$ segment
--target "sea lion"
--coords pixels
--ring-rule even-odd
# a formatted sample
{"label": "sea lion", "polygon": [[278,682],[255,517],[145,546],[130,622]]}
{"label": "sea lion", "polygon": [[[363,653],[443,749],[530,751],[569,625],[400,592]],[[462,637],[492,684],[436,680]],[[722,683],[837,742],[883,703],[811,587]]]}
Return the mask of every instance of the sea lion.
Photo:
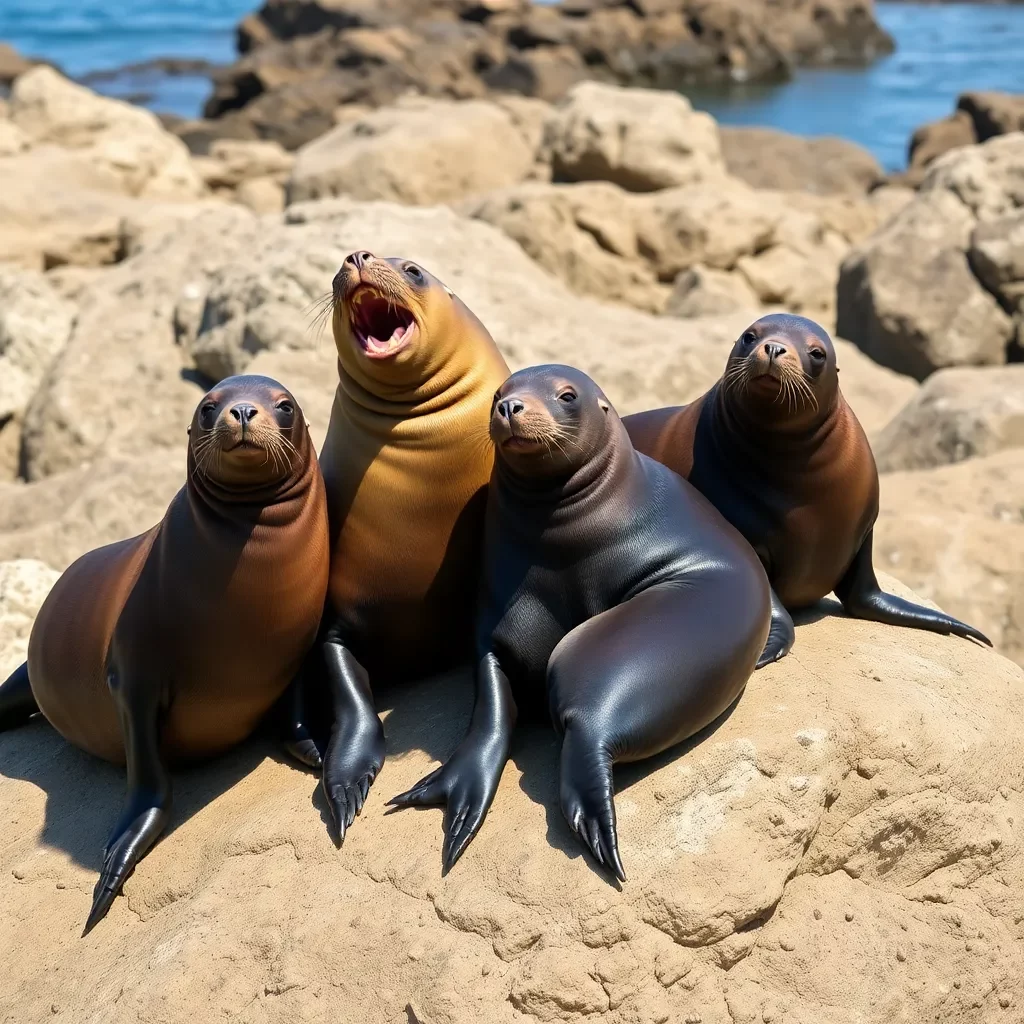
{"label": "sea lion", "polygon": [[660,464],[634,451],[622,423],[597,385],[581,371],[565,366],[542,366],[514,373],[496,393],[489,427],[497,452],[488,498],[482,586],[476,634],[478,665],[476,701],[468,734],[449,760],[391,803],[396,806],[445,804],[443,868],[449,870],[481,826],[507,758],[518,706],[542,698],[561,737],[560,804],[566,820],[592,855],[624,881],[616,837],[612,765],[651,757],[701,730],[721,715],[740,695],[763,647],[769,629],[770,593],[765,572],[748,544],[694,488]]}
{"label": "sea lion", "polygon": [[[369,680],[381,677],[405,681],[472,657],[472,630],[487,484],[494,458],[486,427],[492,394],[509,372],[486,328],[452,290],[407,258],[380,258],[362,250],[347,256],[333,281],[331,299],[333,335],[337,347],[339,382],[320,462],[326,484],[331,538],[331,568],[322,644],[333,721],[323,757],[323,787],[341,843],[384,761],[384,733],[375,709]],[[301,709],[294,715],[289,749],[315,767],[320,759]]]}
{"label": "sea lion", "polygon": [[992,645],[981,632],[955,618],[882,592],[872,567],[872,534],[879,507],[878,474],[867,437],[839,389],[836,356],[829,334],[812,320],[794,315],[774,314],[762,317],[741,334],[730,353],[724,375],[704,396],[687,406],[653,410],[623,418],[634,447],[689,479],[748,540],[763,562],[772,585],[772,629],[758,667],[785,657],[796,637],[790,611],[812,605],[834,590],[849,616],[971,638]]}
{"label": "sea lion", "polygon": [[127,765],[128,789],[123,811],[111,834],[84,935],[104,916],[130,873],[167,824],[171,799],[168,765],[209,757],[230,748],[248,736],[290,683],[316,636],[327,586],[329,559],[326,495],[314,450],[302,412],[289,392],[269,377],[239,376],[223,380],[200,401],[190,427],[187,482],[170,503],[162,522],[144,534],[91,551],[74,562],[57,581],[41,607],[31,632],[27,661],[0,688],[0,729],[19,725],[39,710],[68,741],[100,758]]}

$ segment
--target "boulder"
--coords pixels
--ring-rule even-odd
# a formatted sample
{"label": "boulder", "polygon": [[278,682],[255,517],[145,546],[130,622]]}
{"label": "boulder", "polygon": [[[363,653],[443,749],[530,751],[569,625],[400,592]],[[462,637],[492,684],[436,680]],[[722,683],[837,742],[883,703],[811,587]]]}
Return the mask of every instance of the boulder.
{"label": "boulder", "polygon": [[684,318],[730,313],[741,310],[756,310],[760,304],[759,297],[742,275],[725,272],[698,264],[680,272],[675,281],[664,310],[666,315]]}
{"label": "boulder", "polygon": [[881,165],[866,149],[848,140],[834,137],[807,138],[768,128],[720,126],[719,130],[723,155],[729,173],[756,188],[808,192],[821,195],[840,194],[863,195],[881,183],[885,176]]}
{"label": "boulder", "polygon": [[26,659],[29,637],[34,619],[59,573],[38,560],[24,559],[0,562],[0,683]]}
{"label": "boulder", "polygon": [[185,350],[175,344],[174,311],[193,292],[201,292],[209,269],[230,254],[244,253],[259,231],[258,220],[239,206],[224,206],[186,223],[116,267],[83,291],[72,332],[59,358],[51,364],[26,413],[22,445],[22,467],[31,481],[74,467],[102,452],[111,455],[137,454],[168,446],[178,449],[204,383],[192,374]]}
{"label": "boulder", "polygon": [[928,468],[992,454],[1006,448],[1024,447],[1024,365],[979,368],[967,367],[942,370],[930,376],[913,398],[873,441],[873,448],[879,472]]}
{"label": "boulder", "polygon": [[990,222],[979,223],[973,231],[968,255],[973,270],[980,281],[997,299],[1006,311],[1024,315],[1024,206]]}
{"label": "boulder", "polygon": [[294,155],[287,152],[278,144],[273,142],[218,139],[211,143],[207,156],[196,158],[195,162],[206,185],[212,189],[236,189],[246,180],[257,178],[270,178],[283,186],[295,162]]}
{"label": "boulder", "polygon": [[413,204],[443,202],[521,182],[533,168],[535,157],[518,125],[503,108],[490,102],[474,101],[460,103],[412,99],[336,127],[298,152],[288,185],[288,202],[348,194],[357,199],[384,199]]}
{"label": "boulder", "polygon": [[[270,740],[257,738],[223,758],[176,776],[173,827],[148,854],[89,941],[78,938],[96,880],[97,858],[123,800],[124,774],[73,749],[41,720],[4,736],[0,748],[0,797],[7,821],[0,857],[0,944],[33,952],[11,958],[0,979],[0,999],[16,1020],[83,1019],[102,1006],[110,1024],[208,1016],[369,1024],[543,1021],[816,1022],[958,1019],[1010,1020],[1024,999],[1019,893],[1024,885],[1024,748],[1024,672],[1009,660],[964,640],[846,619],[828,602],[797,625],[797,655],[760,672],[730,714],[698,741],[617,773],[618,832],[629,881],[613,887],[582,854],[558,808],[558,743],[549,725],[522,725],[486,821],[456,869],[441,877],[441,811],[385,813],[385,801],[450,755],[466,728],[473,698],[470,678],[462,672],[378,695],[386,716],[388,761],[340,852],[327,834],[314,778],[280,758]],[[886,577],[884,585],[910,597],[912,592]]]}
{"label": "boulder", "polygon": [[888,473],[882,476],[880,514],[875,530],[875,567],[911,580],[920,594],[941,603],[944,609],[984,631],[1002,653],[1024,664],[1024,494],[1024,449],[1019,447],[929,470]]}
{"label": "boulder", "polygon": [[[841,266],[837,292],[837,332],[857,343],[873,360],[920,379],[944,366],[1005,363],[1007,346],[1013,334],[1013,322],[974,276],[966,252],[975,222],[969,208],[949,189],[923,186],[917,198],[878,232],[850,253]],[[930,174],[940,169],[955,153],[941,159]],[[970,149],[961,154],[973,163]]]}
{"label": "boulder", "polygon": [[30,141],[27,135],[11,121],[0,118],[0,158],[21,153],[30,147]]}
{"label": "boulder", "polygon": [[974,144],[978,141],[972,120],[966,112],[959,110],[947,117],[921,126],[914,131],[909,144],[908,155],[908,170],[903,177],[906,183],[915,187],[919,186],[924,177],[925,170],[936,158],[953,149]]}
{"label": "boulder", "polygon": [[998,135],[1024,131],[1024,94],[1014,94],[992,91],[962,93],[958,98],[957,110],[963,112],[971,119],[977,141],[982,142]]}
{"label": "boulder", "polygon": [[11,91],[10,120],[36,145],[55,145],[70,150],[117,179],[121,190],[129,195],[158,199],[191,199],[203,195],[205,187],[191,163],[188,151],[181,141],[164,130],[155,116],[142,109],[120,101],[99,96],[67,80],[51,68],[41,66],[19,77]]}
{"label": "boulder", "polygon": [[948,191],[957,197],[978,220],[986,221],[1010,214],[1024,205],[1024,132],[1015,132],[975,146],[971,146],[946,154],[931,165],[921,185],[921,191]]}
{"label": "boulder", "polygon": [[9,86],[21,75],[32,69],[38,62],[22,55],[7,43],[0,42],[0,86]]}
{"label": "boulder", "polygon": [[258,214],[279,213],[285,208],[285,188],[273,177],[268,176],[248,179],[239,186],[235,193],[235,201]]}
{"label": "boulder", "polygon": [[868,436],[874,438],[911,400],[920,387],[914,379],[877,364],[867,356],[853,343],[833,335],[842,392]]}
{"label": "boulder", "polygon": [[641,89],[623,89],[594,82],[584,82],[572,88],[563,102],[554,111],[545,128],[544,147],[549,155],[555,180],[568,181],[608,180],[629,191],[645,192],[690,184],[723,175],[725,168],[716,123],[709,115],[694,111],[685,97],[674,93]]}

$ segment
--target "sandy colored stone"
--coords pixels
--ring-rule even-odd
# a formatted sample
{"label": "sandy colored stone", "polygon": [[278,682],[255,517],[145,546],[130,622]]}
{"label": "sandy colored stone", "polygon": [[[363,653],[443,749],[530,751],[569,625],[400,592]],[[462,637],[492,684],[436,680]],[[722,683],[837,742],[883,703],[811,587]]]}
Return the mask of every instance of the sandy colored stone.
{"label": "sandy colored stone", "polygon": [[191,372],[185,350],[176,344],[174,316],[175,308],[205,286],[207,272],[230,254],[242,253],[258,230],[256,219],[239,206],[225,206],[188,222],[103,275],[80,296],[78,315],[60,359],[51,364],[26,414],[23,436],[24,467],[29,480],[70,469],[96,454],[138,454],[168,445],[177,448],[203,387]]}
{"label": "sandy colored stone", "polygon": [[218,165],[219,171],[204,179],[210,187],[236,188],[247,179],[270,177],[283,185],[295,162],[294,154],[288,153],[278,143],[267,141],[251,141],[228,139],[218,139],[211,143],[208,159]]}
{"label": "sandy colored stone", "polygon": [[1018,447],[930,470],[887,473],[881,477],[881,508],[875,532],[875,567],[912,581],[919,592],[941,604],[944,609],[983,630],[1003,654],[1024,665],[1024,449]]}
{"label": "sandy colored stone", "polygon": [[285,208],[285,193],[284,188],[272,175],[244,180],[238,187],[235,193],[235,201],[258,214],[279,213]]}
{"label": "sandy colored stone", "polygon": [[10,120],[36,145],[49,144],[73,150],[93,164],[116,177],[126,194],[156,199],[192,199],[202,195],[206,188],[192,166],[187,148],[180,140],[163,129],[156,117],[147,111],[120,101],[99,96],[67,80],[52,68],[40,66],[20,76],[11,90]]}
{"label": "sandy colored stone", "polygon": [[0,561],[0,683],[25,660],[32,624],[40,607],[59,573],[38,560],[24,559],[12,561]]}
{"label": "sandy colored stone", "polygon": [[716,123],[709,115],[694,111],[684,96],[666,91],[620,88],[595,82],[583,82],[573,87],[551,115],[545,131],[544,146],[550,157],[555,178],[566,181],[608,180],[630,191],[643,192],[690,184],[726,173]]}
{"label": "sandy colored stone", "polygon": [[[917,198],[846,258],[840,270],[837,298],[837,327],[840,334],[853,340],[874,360],[922,380],[930,373],[945,366],[1005,363],[1007,345],[1014,330],[1011,320],[973,274],[966,252],[976,219],[952,189],[923,187]],[[970,149],[944,156],[934,165],[937,172],[951,160],[976,160]],[[975,150],[996,144],[998,139]]]}
{"label": "sandy colored stone", "polygon": [[510,115],[501,106],[485,101],[450,102],[411,98],[336,127],[298,151],[288,184],[288,202],[343,195],[365,200],[382,199],[414,204],[443,202],[517,183],[527,177],[534,165],[534,154]]}
{"label": "sandy colored stone", "polygon": [[0,157],[10,156],[21,152],[30,147],[30,141],[27,135],[11,121],[4,119],[0,119]]}
{"label": "sandy colored stone", "polygon": [[996,453],[1004,448],[1024,448],[1024,364],[996,368],[957,368],[942,370],[929,377],[907,405],[874,439],[873,449],[880,472],[928,468]]}
{"label": "sandy colored stone", "polygon": [[970,243],[969,258],[973,271],[984,286],[998,299],[1005,309],[1014,311],[1024,318],[1024,207],[991,221],[980,223],[974,229]]}
{"label": "sandy colored stone", "polygon": [[921,185],[921,192],[942,191],[952,192],[979,220],[991,220],[1009,213],[1024,205],[1024,131],[1020,131],[991,139],[979,145],[960,148],[938,158],[930,165]]}
{"label": "sandy colored stone", "polygon": [[1024,997],[1019,909],[1024,754],[1016,735],[1024,721],[1024,671],[968,641],[848,620],[826,607],[797,626],[797,648],[787,661],[758,673],[731,715],[701,742],[617,774],[619,839],[629,879],[620,889],[609,885],[582,855],[557,810],[557,743],[549,726],[522,726],[487,820],[463,859],[444,879],[440,877],[441,811],[385,813],[384,801],[448,755],[466,726],[473,694],[459,675],[379,694],[388,740],[388,761],[340,852],[327,837],[315,778],[284,762],[260,739],[203,768],[176,775],[172,829],[141,863],[106,919],[86,941],[78,938],[95,880],[98,854],[123,797],[123,775],[69,747],[41,721],[0,739],[0,791],[7,822],[0,862],[0,944],[13,949],[31,941],[32,957],[13,957],[0,979],[0,1005],[16,1020],[82,1019],[101,1006],[109,1023],[194,1019],[198,1012],[255,1021],[322,1019],[363,1024],[546,1021],[830,1022],[953,1019],[1002,1020]]}
{"label": "sandy colored stone", "polygon": [[664,310],[667,315],[684,318],[729,313],[739,310],[756,310],[760,303],[758,296],[742,275],[709,268],[699,264],[681,272],[676,279]]}

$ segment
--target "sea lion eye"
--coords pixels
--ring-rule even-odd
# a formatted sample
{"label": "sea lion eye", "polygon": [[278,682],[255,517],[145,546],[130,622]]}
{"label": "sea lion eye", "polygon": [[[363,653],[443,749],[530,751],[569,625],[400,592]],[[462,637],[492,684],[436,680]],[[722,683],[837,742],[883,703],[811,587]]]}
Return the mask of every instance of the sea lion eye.
{"label": "sea lion eye", "polygon": [[810,358],[816,362],[823,362],[826,358],[826,354],[823,349],[814,348],[809,351]]}
{"label": "sea lion eye", "polygon": [[750,345],[757,341],[757,336],[755,332],[749,329],[748,331],[744,332],[740,340],[743,345]]}
{"label": "sea lion eye", "polygon": [[559,394],[558,397],[559,401],[570,403],[575,402],[578,396],[575,391],[571,389],[567,389]]}
{"label": "sea lion eye", "polygon": [[276,406],[277,410],[287,415],[290,415],[294,413],[294,406],[289,400],[282,400]]}
{"label": "sea lion eye", "polygon": [[407,275],[417,282],[421,282],[424,280],[424,276],[421,270],[413,264],[407,264],[403,269]]}

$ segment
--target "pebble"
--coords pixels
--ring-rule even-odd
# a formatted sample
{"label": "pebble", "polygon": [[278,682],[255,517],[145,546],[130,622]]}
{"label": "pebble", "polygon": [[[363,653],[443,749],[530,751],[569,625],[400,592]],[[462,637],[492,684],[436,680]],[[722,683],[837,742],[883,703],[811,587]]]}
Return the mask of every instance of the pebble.
{"label": "pebble", "polygon": [[815,909],[813,913],[814,919],[820,921],[822,918],[822,913],[819,909]]}
{"label": "pebble", "polygon": [[853,911],[847,910],[845,914],[845,919],[847,922],[851,922],[854,920],[854,916]]}
{"label": "pebble", "polygon": [[902,963],[906,962],[907,957],[905,951],[901,948],[897,948],[896,954],[896,958],[898,962]]}
{"label": "pebble", "polygon": [[1008,994],[1003,994],[998,997],[998,1001],[1001,1008],[1006,1009],[1011,1005],[1011,998]]}

